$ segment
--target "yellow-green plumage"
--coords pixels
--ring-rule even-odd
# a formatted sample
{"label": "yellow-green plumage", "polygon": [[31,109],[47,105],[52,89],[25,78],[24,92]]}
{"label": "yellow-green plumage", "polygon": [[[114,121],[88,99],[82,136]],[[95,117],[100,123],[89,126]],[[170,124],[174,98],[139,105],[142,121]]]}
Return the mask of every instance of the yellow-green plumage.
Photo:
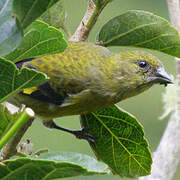
{"label": "yellow-green plumage", "polygon": [[[60,54],[48,55],[37,58],[29,62],[25,62],[23,66],[32,67],[38,71],[45,72],[50,79],[49,84],[50,88],[59,96],[60,103],[55,103],[43,101],[32,97],[31,95],[36,89],[30,91],[26,90],[22,93],[20,93],[13,97],[13,103],[18,104],[16,103],[24,104],[33,109],[36,113],[38,115],[46,119],[51,119],[55,117],[85,113],[97,110],[118,102],[124,99],[138,94],[149,88],[159,81],[150,81],[149,78],[157,69],[162,68],[161,62],[155,57],[147,53],[139,51],[125,52],[115,54],[111,52],[106,48],[89,43],[81,42],[76,43],[71,42],[66,50]],[[41,93],[51,99],[55,98],[50,91],[39,88]],[[147,62],[149,69],[139,67],[139,62],[144,60]]]}

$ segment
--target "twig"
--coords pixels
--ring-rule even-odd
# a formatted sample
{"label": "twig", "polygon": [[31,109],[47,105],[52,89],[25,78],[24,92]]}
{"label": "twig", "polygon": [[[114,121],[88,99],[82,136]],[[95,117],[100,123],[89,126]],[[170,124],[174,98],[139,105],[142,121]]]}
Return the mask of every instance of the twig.
{"label": "twig", "polygon": [[90,32],[97,20],[97,19],[99,16],[101,12],[104,8],[110,1],[111,0],[107,0],[103,5],[99,7],[95,4],[93,0],[89,0],[88,3],[88,7],[86,12],[84,16],[77,29],[73,35],[69,40],[70,41],[74,41],[78,42],[79,41],[83,41],[87,40],[88,37]]}
{"label": "twig", "polygon": [[[143,179],[148,180],[172,180],[175,174],[177,168],[180,161],[180,116],[176,116],[180,114],[180,88],[177,88],[176,87],[178,96],[177,95],[178,100],[176,108],[171,116],[162,138],[158,147],[156,151],[153,155],[153,162],[151,175],[143,178]],[[179,0],[167,0],[167,1],[171,22],[176,28],[180,33],[180,15]],[[176,70],[177,74],[176,77],[179,83],[178,86],[180,87],[180,62],[178,58],[174,58],[177,60],[176,63]]]}
{"label": "twig", "polygon": [[[17,146],[19,143],[24,134],[31,125],[34,119],[34,114],[31,114],[31,110],[30,113],[28,111],[29,118],[28,120],[17,132],[8,142],[3,148],[1,153],[1,157],[2,156],[4,160],[10,158],[12,156],[16,155],[17,151]],[[29,109],[28,107],[27,109]]]}

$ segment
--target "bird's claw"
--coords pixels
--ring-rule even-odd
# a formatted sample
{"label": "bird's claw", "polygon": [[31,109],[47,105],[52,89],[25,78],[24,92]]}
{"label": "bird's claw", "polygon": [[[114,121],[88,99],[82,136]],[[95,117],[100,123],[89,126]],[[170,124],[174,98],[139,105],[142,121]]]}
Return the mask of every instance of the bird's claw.
{"label": "bird's claw", "polygon": [[80,130],[77,130],[73,131],[73,133],[76,137],[76,138],[80,139],[84,139],[88,141],[89,142],[94,142],[94,137],[90,134],[86,132],[84,128]]}

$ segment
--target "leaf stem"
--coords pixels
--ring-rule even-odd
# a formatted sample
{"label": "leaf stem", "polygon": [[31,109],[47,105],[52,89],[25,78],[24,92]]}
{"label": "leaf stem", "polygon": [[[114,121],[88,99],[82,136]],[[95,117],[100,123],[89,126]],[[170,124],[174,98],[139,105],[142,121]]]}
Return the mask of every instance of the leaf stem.
{"label": "leaf stem", "polygon": [[23,153],[19,152],[18,153],[17,151],[16,156],[23,157],[27,157],[27,155]]}

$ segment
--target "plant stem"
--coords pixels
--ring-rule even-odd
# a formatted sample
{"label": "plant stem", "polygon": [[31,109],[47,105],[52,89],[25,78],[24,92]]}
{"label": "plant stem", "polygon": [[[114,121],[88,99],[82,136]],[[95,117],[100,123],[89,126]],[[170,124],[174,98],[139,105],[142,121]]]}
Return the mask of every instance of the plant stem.
{"label": "plant stem", "polygon": [[[180,161],[180,142],[179,144],[180,136],[180,87],[180,59],[176,58],[174,59],[178,60],[176,62],[176,78],[178,81],[178,87],[176,88],[178,96],[177,97],[178,101],[176,107],[177,107],[172,114],[164,133],[159,145],[156,151],[153,155],[153,162],[151,175],[143,178],[143,179],[148,180],[172,180],[175,174],[177,168]],[[167,1],[171,22],[180,33],[180,15],[179,0],[167,0]]]}
{"label": "plant stem", "polygon": [[[28,128],[31,124],[34,119],[34,113],[30,108],[26,108],[25,110],[16,122],[10,129],[2,138],[0,142],[0,150],[3,146],[4,147],[1,153],[1,156],[4,158],[2,159],[7,159],[12,156],[16,154],[17,152],[16,147],[18,144],[20,140]],[[4,145],[7,144],[6,145],[5,147]]]}
{"label": "plant stem", "polygon": [[106,0],[106,2],[102,4],[104,5],[98,6],[97,6],[95,2],[93,0],[89,0],[88,3],[88,7],[86,12],[84,16],[77,29],[73,35],[69,40],[69,41],[73,41],[77,42],[79,41],[83,41],[87,40],[88,37],[91,30],[95,24],[101,12],[110,1],[111,0]]}

